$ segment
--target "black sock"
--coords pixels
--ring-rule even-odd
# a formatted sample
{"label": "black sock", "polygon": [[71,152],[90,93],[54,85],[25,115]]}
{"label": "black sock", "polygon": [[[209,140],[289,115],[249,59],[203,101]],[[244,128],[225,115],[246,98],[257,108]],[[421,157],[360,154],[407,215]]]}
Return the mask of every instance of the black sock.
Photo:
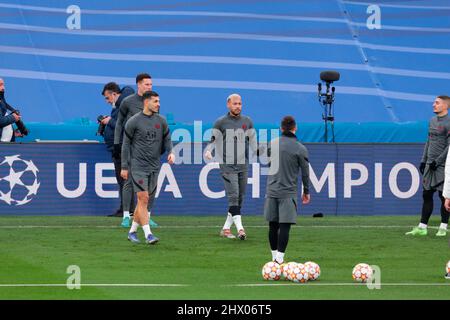
{"label": "black sock", "polygon": [[450,215],[450,211],[449,213],[445,208],[444,203],[445,203],[445,199],[443,196],[441,191],[439,191],[439,196],[441,200],[441,223],[443,223],[448,224]]}
{"label": "black sock", "polygon": [[270,246],[272,251],[277,250],[278,244],[279,222],[269,222],[269,240]]}
{"label": "black sock", "polygon": [[422,193],[423,201],[421,223],[426,224],[428,224],[428,222],[430,218],[433,211],[433,195],[435,191],[433,190],[423,190],[423,195]]}
{"label": "black sock", "polygon": [[278,245],[277,250],[284,253],[286,250],[288,243],[289,239],[289,235],[291,224],[289,223],[280,223],[279,226],[279,231],[280,229],[278,240]]}

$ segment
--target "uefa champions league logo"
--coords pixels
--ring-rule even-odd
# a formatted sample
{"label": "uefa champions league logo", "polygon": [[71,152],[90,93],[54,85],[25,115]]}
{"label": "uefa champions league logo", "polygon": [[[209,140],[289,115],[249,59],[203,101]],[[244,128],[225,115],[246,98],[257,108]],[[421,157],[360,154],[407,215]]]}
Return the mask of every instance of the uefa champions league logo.
{"label": "uefa champions league logo", "polygon": [[12,156],[5,156],[3,160],[0,157],[0,200],[9,205],[14,205],[19,206],[30,202],[37,193],[40,186],[37,175],[38,169],[31,160],[28,161],[20,158],[20,155],[14,155]]}

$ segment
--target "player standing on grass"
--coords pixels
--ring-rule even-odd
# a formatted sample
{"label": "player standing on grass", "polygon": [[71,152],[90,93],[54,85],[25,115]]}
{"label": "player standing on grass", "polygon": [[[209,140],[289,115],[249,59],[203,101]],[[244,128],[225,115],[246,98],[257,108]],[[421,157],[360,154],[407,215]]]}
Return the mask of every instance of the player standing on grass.
{"label": "player standing on grass", "polygon": [[231,227],[233,223],[236,225],[239,239],[245,240],[247,236],[242,223],[241,210],[247,182],[249,158],[249,146],[255,153],[257,149],[256,135],[252,121],[248,116],[242,115],[242,99],[240,95],[236,94],[231,94],[227,99],[227,107],[229,112],[215,121],[211,138],[211,142],[207,147],[205,153],[205,158],[211,161],[212,157],[211,148],[215,145],[216,158],[220,163],[220,167],[221,175],[225,185],[225,190],[228,200],[228,211],[226,221],[219,235],[231,239],[236,238],[231,232]]}
{"label": "player standing on grass", "polygon": [[[282,136],[271,142],[268,152],[271,161],[269,174],[267,180],[267,185],[266,198],[264,208],[264,214],[266,219],[269,223],[269,242],[272,254],[272,260],[280,264],[284,262],[285,251],[288,244],[290,228],[292,224],[296,224],[298,207],[297,202],[298,177],[301,170],[303,188],[302,203],[307,205],[310,201],[309,186],[310,183],[308,151],[304,145],[299,142],[295,134],[297,130],[296,121],[292,116],[287,116],[282,119],[281,126]],[[274,159],[278,160],[278,165],[274,166]]]}
{"label": "player standing on grass", "polygon": [[173,164],[175,160],[175,155],[171,152],[173,148],[168,125],[166,120],[158,114],[160,106],[160,102],[159,95],[153,91],[149,91],[142,94],[144,107],[143,111],[130,118],[125,126],[124,139],[122,147],[122,165],[121,176],[125,179],[130,178],[133,184],[133,188],[137,195],[138,202],[134,215],[132,225],[128,235],[128,239],[136,244],[140,242],[137,236],[137,230],[140,224],[145,232],[146,243],[154,244],[160,240],[152,234],[149,224],[149,209],[151,210],[156,194],[158,177],[161,165],[160,157],[166,150],[168,153],[168,163]]}
{"label": "player standing on grass", "polygon": [[[142,112],[143,108],[143,93],[152,90],[152,79],[150,75],[146,73],[136,75],[137,93],[131,95],[122,101],[120,106],[115,129],[114,136],[113,157],[120,158],[121,146],[124,134],[124,128],[128,120],[135,114]],[[122,197],[123,217],[122,226],[126,228],[130,226],[130,212],[133,210],[134,202],[132,198],[134,197],[133,184],[129,178],[123,185]],[[150,225],[155,227],[158,225],[150,219]]]}
{"label": "player standing on grass", "polygon": [[412,231],[406,233],[406,235],[416,235],[423,236],[427,235],[427,225],[433,211],[433,195],[437,190],[441,203],[441,222],[436,236],[441,237],[446,236],[450,212],[444,206],[445,200],[443,196],[444,170],[445,162],[450,142],[450,118],[448,115],[448,109],[450,106],[450,96],[437,96],[433,104],[433,112],[437,115],[429,121],[429,128],[428,139],[425,146],[420,167],[420,171],[423,176],[422,182],[423,190],[423,201],[421,221],[418,226],[413,228]]}
{"label": "player standing on grass", "polygon": [[[448,153],[447,151],[447,155],[445,165],[445,177],[443,189],[443,197],[445,198],[445,202],[444,205],[447,212],[450,212],[450,149]],[[446,280],[450,280],[450,272],[447,272],[445,276]],[[447,265],[447,270],[449,270],[448,267]]]}

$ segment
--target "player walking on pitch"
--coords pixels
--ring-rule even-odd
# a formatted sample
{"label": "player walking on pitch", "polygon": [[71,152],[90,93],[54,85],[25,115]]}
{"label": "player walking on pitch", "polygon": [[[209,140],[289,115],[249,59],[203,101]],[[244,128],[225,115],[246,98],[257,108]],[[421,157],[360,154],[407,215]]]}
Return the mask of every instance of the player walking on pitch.
{"label": "player walking on pitch", "polygon": [[[124,129],[127,121],[134,115],[143,111],[143,96],[144,92],[151,91],[153,82],[151,76],[146,73],[140,73],[136,77],[137,92],[124,99],[121,104],[119,110],[114,135],[113,157],[120,158],[121,146],[124,133]],[[126,180],[123,185],[122,197],[123,217],[122,226],[126,228],[130,226],[130,210],[133,210],[134,200],[133,202],[134,193],[132,188],[133,186],[131,180]],[[158,225],[150,218],[150,225],[155,227]]]}
{"label": "player walking on pitch", "polygon": [[[296,224],[298,207],[297,202],[298,177],[301,170],[303,188],[302,203],[307,205],[310,201],[309,186],[310,183],[308,151],[304,145],[299,142],[295,134],[297,130],[295,119],[291,116],[287,116],[282,119],[281,126],[282,135],[271,142],[268,152],[270,159],[270,168],[267,183],[267,188],[264,209],[264,214],[266,219],[269,223],[269,242],[272,254],[272,260],[280,264],[284,262],[285,251],[288,244],[290,228],[292,224]],[[274,165],[276,160],[278,165]]]}
{"label": "player walking on pitch", "polygon": [[420,167],[420,171],[423,176],[422,184],[423,188],[423,201],[421,221],[418,226],[413,228],[412,231],[406,233],[406,235],[416,235],[423,236],[427,235],[427,225],[433,211],[433,195],[437,190],[441,203],[441,222],[436,236],[441,237],[446,236],[450,212],[444,206],[445,200],[443,196],[444,170],[445,162],[450,142],[450,118],[448,115],[448,109],[450,106],[450,97],[446,96],[437,96],[433,104],[433,112],[437,115],[430,120],[429,125],[428,139],[425,146]]}
{"label": "player walking on pitch", "polygon": [[136,244],[140,242],[137,236],[137,229],[141,225],[145,234],[146,242],[150,244],[156,244],[160,239],[152,234],[149,224],[149,208],[151,209],[156,194],[158,177],[161,165],[160,157],[166,150],[169,154],[167,159],[169,164],[173,164],[175,160],[175,155],[171,152],[173,148],[168,125],[166,120],[158,114],[160,103],[159,95],[153,91],[143,93],[144,110],[135,115],[128,120],[125,127],[124,140],[122,147],[122,165],[121,176],[125,179],[130,178],[133,184],[133,189],[137,194],[137,206],[135,211],[131,228],[128,235],[128,239]]}
{"label": "player walking on pitch", "polygon": [[221,174],[225,187],[225,191],[228,201],[228,211],[226,221],[219,235],[231,239],[236,238],[231,231],[231,227],[233,223],[236,225],[239,239],[245,240],[247,236],[242,223],[241,210],[247,182],[249,157],[249,148],[256,154],[257,148],[256,135],[252,121],[249,117],[242,114],[242,99],[240,95],[236,94],[231,94],[227,99],[227,107],[229,112],[215,121],[211,138],[211,142],[207,147],[205,153],[205,159],[212,160],[212,147],[215,146],[216,159],[219,161]]}

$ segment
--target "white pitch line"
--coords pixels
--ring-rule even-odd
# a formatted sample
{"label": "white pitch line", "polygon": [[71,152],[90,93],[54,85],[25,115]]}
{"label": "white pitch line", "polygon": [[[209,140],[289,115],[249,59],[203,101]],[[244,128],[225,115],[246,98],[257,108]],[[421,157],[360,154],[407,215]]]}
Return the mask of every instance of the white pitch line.
{"label": "white pitch line", "polygon": [[[184,287],[189,286],[191,285],[181,284],[80,284],[80,287]],[[66,284],[0,284],[0,288],[3,287],[68,287],[68,285]],[[69,284],[69,286],[76,286],[73,284]]]}
{"label": "white pitch line", "polygon": [[[244,284],[224,285],[222,286],[231,287],[255,287],[278,286],[301,286],[301,284],[295,283],[266,283],[262,284]],[[449,286],[450,288],[450,283],[381,283],[380,286]],[[314,286],[368,286],[364,283],[316,283],[306,284],[303,285]],[[376,285],[378,284],[373,284]]]}
{"label": "white pitch line", "polygon": [[[64,226],[26,225],[17,225],[19,226],[8,225],[0,226],[0,229],[21,229],[19,228],[28,229],[36,228],[53,229],[64,229],[68,228],[72,229],[77,228],[94,228],[117,229],[123,227],[117,226],[101,226],[103,225],[95,226],[70,225]],[[309,226],[295,225],[290,228],[348,228],[346,229],[365,228],[369,229],[373,228],[376,229],[380,228],[384,229],[389,228],[389,229],[410,228],[414,226],[410,225],[403,226],[399,225],[389,225],[385,226],[381,225],[343,225]],[[182,226],[159,226],[155,228],[160,229],[175,229],[210,228],[222,228],[222,225],[211,226],[211,225],[186,225]],[[268,228],[268,225],[254,226],[248,226],[247,224],[246,228]],[[428,229],[438,229],[438,227],[433,227],[429,226]]]}

